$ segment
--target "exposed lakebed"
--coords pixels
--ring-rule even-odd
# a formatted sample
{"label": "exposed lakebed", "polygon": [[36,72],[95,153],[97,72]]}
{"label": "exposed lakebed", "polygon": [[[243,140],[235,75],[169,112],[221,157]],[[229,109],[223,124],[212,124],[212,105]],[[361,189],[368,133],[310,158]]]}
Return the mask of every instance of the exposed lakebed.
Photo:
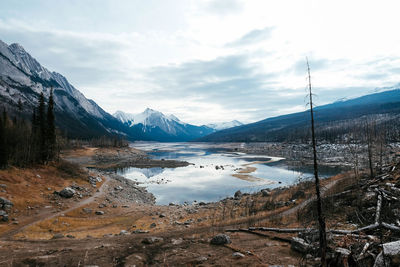
{"label": "exposed lakebed", "polygon": [[[292,170],[284,164],[284,158],[271,157],[264,155],[255,155],[231,151],[232,146],[238,146],[242,144],[219,144],[197,143],[166,143],[144,142],[136,142],[131,144],[132,147],[145,151],[154,159],[179,160],[190,162],[190,166],[174,168],[126,168],[117,170],[118,174],[141,183],[147,190],[155,195],[157,204],[165,205],[171,202],[181,204],[185,202],[202,201],[206,202],[217,201],[228,196],[232,196],[238,189],[243,193],[253,193],[265,188],[272,188],[290,185],[302,178],[313,176],[308,170]],[[333,170],[325,170],[320,173],[321,177],[327,177],[340,172]]]}

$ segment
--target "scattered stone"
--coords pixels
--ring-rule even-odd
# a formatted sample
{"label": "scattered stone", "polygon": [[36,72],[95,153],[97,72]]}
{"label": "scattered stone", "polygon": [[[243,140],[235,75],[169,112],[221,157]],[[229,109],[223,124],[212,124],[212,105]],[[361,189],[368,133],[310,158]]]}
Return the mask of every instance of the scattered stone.
{"label": "scattered stone", "polygon": [[76,192],[75,190],[69,187],[67,187],[65,188],[59,192],[59,194],[60,196],[65,198],[69,198],[73,197]]}
{"label": "scattered stone", "polygon": [[297,237],[293,237],[291,243],[291,249],[297,251],[301,253],[306,253],[310,251],[311,247],[311,245],[307,243],[304,239]]}
{"label": "scattered stone", "polygon": [[1,197],[0,198],[0,208],[7,209],[11,208],[13,205],[13,203],[9,200],[5,198]]}
{"label": "scattered stone", "polygon": [[242,258],[246,257],[245,256],[245,255],[239,252],[234,252],[232,255],[233,257],[237,259]]}
{"label": "scattered stone", "polygon": [[64,235],[60,233],[56,233],[58,234],[54,234],[52,238],[53,239],[57,239],[64,238]]}
{"label": "scattered stone", "polygon": [[83,208],[82,210],[83,212],[88,214],[92,213],[92,209],[88,208]]}
{"label": "scattered stone", "polygon": [[156,223],[152,223],[151,225],[150,223],[150,228],[155,228],[157,226]]}
{"label": "scattered stone", "polygon": [[123,189],[124,188],[118,185],[117,187],[114,187],[114,190],[118,191],[122,191]]}
{"label": "scattered stone", "polygon": [[206,261],[209,259],[207,257],[203,256],[199,257],[196,259],[197,264],[198,263],[201,263]]}
{"label": "scattered stone", "polygon": [[219,245],[230,244],[231,242],[230,237],[227,235],[223,234],[219,234],[215,236],[211,239],[210,243],[214,245]]}
{"label": "scattered stone", "polygon": [[121,230],[120,233],[120,235],[129,235],[129,232],[126,230]]}
{"label": "scattered stone", "polygon": [[134,231],[131,233],[140,234],[145,233],[149,233],[149,231],[147,230],[138,229]]}
{"label": "scattered stone", "polygon": [[236,199],[240,199],[242,196],[242,192],[239,190],[235,192],[234,197]]}
{"label": "scattered stone", "polygon": [[183,239],[181,238],[177,239],[171,239],[171,243],[174,245],[179,245],[183,243]]}
{"label": "scattered stone", "polygon": [[104,211],[96,211],[95,214],[98,215],[104,215]]}
{"label": "scattered stone", "polygon": [[263,197],[267,197],[270,196],[270,191],[266,189],[265,189],[261,190],[261,192]]}
{"label": "scattered stone", "polygon": [[113,208],[117,208],[119,206],[117,204],[113,204],[112,206]]}
{"label": "scattered stone", "polygon": [[191,225],[189,224],[193,223],[193,219],[189,219],[185,221],[184,224],[185,225]]}
{"label": "scattered stone", "polygon": [[65,236],[68,238],[74,239],[76,237],[74,236],[69,234]]}
{"label": "scattered stone", "polygon": [[142,243],[147,244],[154,244],[152,243],[162,242],[163,240],[163,238],[159,237],[148,237],[144,239],[143,238]]}
{"label": "scattered stone", "polygon": [[9,217],[7,213],[3,215],[2,214],[2,219],[0,219],[4,222],[8,222],[9,221]]}
{"label": "scattered stone", "polygon": [[162,213],[158,216],[161,218],[167,217],[166,216],[166,215]]}

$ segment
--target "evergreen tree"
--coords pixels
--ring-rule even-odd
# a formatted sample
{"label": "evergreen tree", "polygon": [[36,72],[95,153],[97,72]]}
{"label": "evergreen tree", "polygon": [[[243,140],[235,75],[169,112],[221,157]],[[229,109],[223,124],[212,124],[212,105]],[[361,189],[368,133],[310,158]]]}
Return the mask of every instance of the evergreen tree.
{"label": "evergreen tree", "polygon": [[54,106],[53,89],[51,89],[47,108],[47,136],[46,140],[48,144],[47,147],[47,160],[51,160],[54,159],[55,154],[56,142],[55,121],[54,110]]}
{"label": "evergreen tree", "polygon": [[40,94],[39,103],[37,116],[38,128],[38,139],[39,155],[39,159],[41,163],[45,162],[47,158],[46,139],[46,128],[47,128],[45,109],[45,101],[43,93]]}
{"label": "evergreen tree", "polygon": [[5,130],[6,132],[4,121],[2,117],[0,117],[0,168],[2,168],[6,167],[8,159],[6,143],[6,137]]}
{"label": "evergreen tree", "polygon": [[21,99],[19,99],[17,105],[18,111],[21,112],[22,112],[23,108],[22,102]]}

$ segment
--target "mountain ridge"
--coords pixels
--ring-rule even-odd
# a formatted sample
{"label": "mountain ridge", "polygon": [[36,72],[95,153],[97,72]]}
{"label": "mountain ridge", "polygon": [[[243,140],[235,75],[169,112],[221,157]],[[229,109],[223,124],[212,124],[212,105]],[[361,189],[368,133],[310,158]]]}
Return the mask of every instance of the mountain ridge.
{"label": "mountain ridge", "polygon": [[69,137],[76,138],[90,138],[105,135],[122,135],[127,136],[127,128],[112,116],[105,111],[92,100],[88,99],[67,80],[62,74],[46,69],[19,44],[15,43],[8,45],[4,42],[0,40],[0,100],[4,107],[11,113],[17,113],[16,109],[16,105],[19,100],[22,102],[24,108],[21,113],[26,118],[30,118],[34,107],[37,105],[40,93],[44,94],[45,98],[49,98],[50,88],[54,88],[54,94],[56,121],[57,126]]}
{"label": "mountain ridge", "polygon": [[[359,97],[343,101],[336,102],[314,108],[318,134],[326,134],[334,128],[335,133],[337,136],[345,134],[348,129],[351,125],[356,125],[361,123],[361,119],[366,120],[371,117],[382,115],[386,115],[384,123],[394,126],[400,124],[400,89],[396,88],[392,90],[388,90]],[[275,141],[279,142],[308,138],[309,132],[309,111],[305,111],[268,118],[252,123],[220,131],[198,139],[195,141],[214,142],[262,142]],[[343,126],[339,126],[339,121]]]}

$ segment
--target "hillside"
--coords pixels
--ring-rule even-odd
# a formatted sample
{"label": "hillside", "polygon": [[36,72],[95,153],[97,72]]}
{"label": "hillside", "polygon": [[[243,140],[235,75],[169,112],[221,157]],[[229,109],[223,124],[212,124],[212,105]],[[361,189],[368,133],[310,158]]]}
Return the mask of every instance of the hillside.
{"label": "hillside", "polygon": [[[351,128],[361,124],[369,118],[373,118],[379,124],[386,124],[387,130],[392,129],[398,136],[398,130],[400,111],[400,89],[393,89],[388,91],[372,94],[349,100],[337,102],[315,108],[315,117],[319,136],[325,136],[333,139],[340,138],[351,130]],[[306,139],[309,134],[309,111],[300,112],[266,119],[261,121],[233,128],[220,131],[197,140],[208,142],[239,142],[285,141],[302,140]]]}
{"label": "hillside", "polygon": [[[116,119],[101,108],[92,100],[88,99],[78,90],[72,85],[68,81],[64,76],[56,72],[52,72],[45,68],[20,45],[15,43],[8,45],[0,40],[0,105],[6,109],[8,113],[21,115],[27,119],[32,117],[33,107],[37,106],[39,96],[42,92],[47,99],[49,95],[52,87],[54,90],[54,94],[56,121],[57,127],[65,134],[69,137],[80,138],[87,138],[105,135],[112,135],[119,134],[126,135],[126,128]],[[22,102],[23,107],[22,111],[17,111],[17,106],[18,100]]]}

